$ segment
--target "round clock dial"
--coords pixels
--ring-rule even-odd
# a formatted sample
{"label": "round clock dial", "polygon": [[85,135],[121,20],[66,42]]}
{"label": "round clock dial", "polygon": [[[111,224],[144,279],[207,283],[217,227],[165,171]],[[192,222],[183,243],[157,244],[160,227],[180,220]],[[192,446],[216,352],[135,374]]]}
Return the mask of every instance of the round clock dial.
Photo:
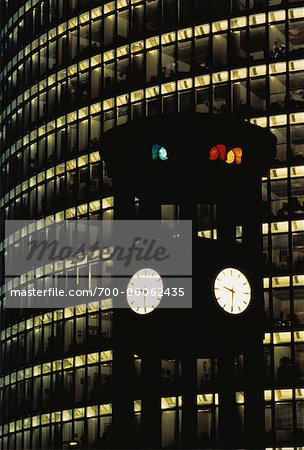
{"label": "round clock dial", "polygon": [[134,274],[130,280],[127,289],[127,300],[131,309],[138,314],[147,314],[152,312],[159,304],[163,295],[163,282],[161,277],[154,269],[148,268],[143,268]]}
{"label": "round clock dial", "polygon": [[224,268],[217,276],[214,283],[214,291],[215,297],[218,303],[227,313],[234,314],[239,314],[246,310],[249,305],[251,298],[251,289],[250,284],[244,274],[236,268]]}

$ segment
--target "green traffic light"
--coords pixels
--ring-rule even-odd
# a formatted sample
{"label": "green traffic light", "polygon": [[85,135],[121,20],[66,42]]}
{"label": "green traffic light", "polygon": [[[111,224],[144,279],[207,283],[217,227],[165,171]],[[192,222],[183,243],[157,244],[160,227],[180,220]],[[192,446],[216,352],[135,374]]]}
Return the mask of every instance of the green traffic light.
{"label": "green traffic light", "polygon": [[159,150],[158,155],[160,159],[164,161],[168,159],[168,154],[166,149],[162,146]]}
{"label": "green traffic light", "polygon": [[159,160],[164,161],[168,160],[168,153],[165,147],[161,145],[157,144],[154,144],[152,147],[152,158],[154,161]]}

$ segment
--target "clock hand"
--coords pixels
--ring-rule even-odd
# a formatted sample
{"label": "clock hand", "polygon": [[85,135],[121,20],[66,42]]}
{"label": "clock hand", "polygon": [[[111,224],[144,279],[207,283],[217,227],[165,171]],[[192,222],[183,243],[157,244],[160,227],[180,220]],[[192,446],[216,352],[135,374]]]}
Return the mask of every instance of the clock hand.
{"label": "clock hand", "polygon": [[233,312],[234,308],[234,295],[235,291],[233,289],[231,290],[232,294],[232,301],[231,310],[232,308],[231,312]]}
{"label": "clock hand", "polygon": [[231,289],[225,286],[223,286],[223,287],[231,292],[234,292],[233,289]]}

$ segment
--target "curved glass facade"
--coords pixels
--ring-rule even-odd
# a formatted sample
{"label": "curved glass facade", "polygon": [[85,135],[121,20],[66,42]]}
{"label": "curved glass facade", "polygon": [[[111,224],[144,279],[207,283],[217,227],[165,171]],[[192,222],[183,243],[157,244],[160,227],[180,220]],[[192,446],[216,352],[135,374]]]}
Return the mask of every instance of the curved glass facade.
{"label": "curved glass facade", "polygon": [[[304,444],[304,82],[304,0],[119,0],[108,2],[93,0],[0,0],[0,77],[1,219],[45,219],[49,221],[78,218],[111,220],[113,213],[111,181],[99,155],[101,138],[105,131],[138,117],[183,112],[207,112],[217,114],[234,114],[272,131],[278,139],[278,153],[275,166],[262,181],[264,215],[263,219],[265,312],[265,446],[272,448],[302,448]],[[87,310],[81,306],[48,312],[12,311],[6,309],[5,283],[1,286],[0,395],[1,411],[0,428],[0,449],[66,448],[75,441],[78,448],[106,448],[111,446],[112,365],[115,357],[112,341],[113,312],[110,298],[102,303],[93,301]],[[199,359],[197,363],[197,395],[198,447],[216,447],[218,413],[217,360]],[[160,368],[163,384],[159,405],[162,427],[161,443],[164,448],[181,446],[182,400],[178,383],[183,369],[178,360],[163,360]],[[203,211],[199,232],[202,237],[216,238],[216,219],[210,211]],[[134,434],[139,440],[141,424],[141,397],[134,398]],[[6,240],[1,230],[1,252],[18,240],[15,235]],[[140,377],[141,359],[134,354],[134,372]],[[236,394],[241,416],[244,402],[241,388]],[[241,362],[236,360],[236,366],[241,373]],[[241,229],[236,237],[241,240]]]}

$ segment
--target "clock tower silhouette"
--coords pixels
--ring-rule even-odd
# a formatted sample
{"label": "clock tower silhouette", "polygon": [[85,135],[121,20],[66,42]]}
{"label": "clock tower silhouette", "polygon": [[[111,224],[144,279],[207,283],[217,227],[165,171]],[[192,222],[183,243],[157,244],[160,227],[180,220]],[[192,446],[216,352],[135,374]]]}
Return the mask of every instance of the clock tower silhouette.
{"label": "clock tower silhouette", "polygon": [[[152,308],[147,314],[137,314],[135,307],[114,310],[113,419],[113,434],[116,448],[161,448],[168,432],[168,423],[162,419],[161,398],[175,398],[179,415],[174,418],[174,446],[185,448],[262,448],[264,435],[263,296],[263,252],[261,227],[262,219],[261,178],[272,164],[276,154],[276,141],[272,133],[235,118],[197,114],[141,119],[108,131],[102,140],[101,155],[106,169],[112,177],[114,202],[114,218],[118,220],[158,220],[166,218],[192,221],[192,307],[185,309]],[[142,423],[139,441],[134,443],[133,404],[138,398],[142,403]],[[207,427],[201,427],[201,419],[210,409],[199,406],[208,404],[208,394],[213,395],[212,420]],[[177,369],[177,376],[165,383],[166,366],[162,361],[171,361]],[[141,358],[141,370],[139,379],[134,376],[134,355]],[[168,369],[167,378],[172,378]]]}

